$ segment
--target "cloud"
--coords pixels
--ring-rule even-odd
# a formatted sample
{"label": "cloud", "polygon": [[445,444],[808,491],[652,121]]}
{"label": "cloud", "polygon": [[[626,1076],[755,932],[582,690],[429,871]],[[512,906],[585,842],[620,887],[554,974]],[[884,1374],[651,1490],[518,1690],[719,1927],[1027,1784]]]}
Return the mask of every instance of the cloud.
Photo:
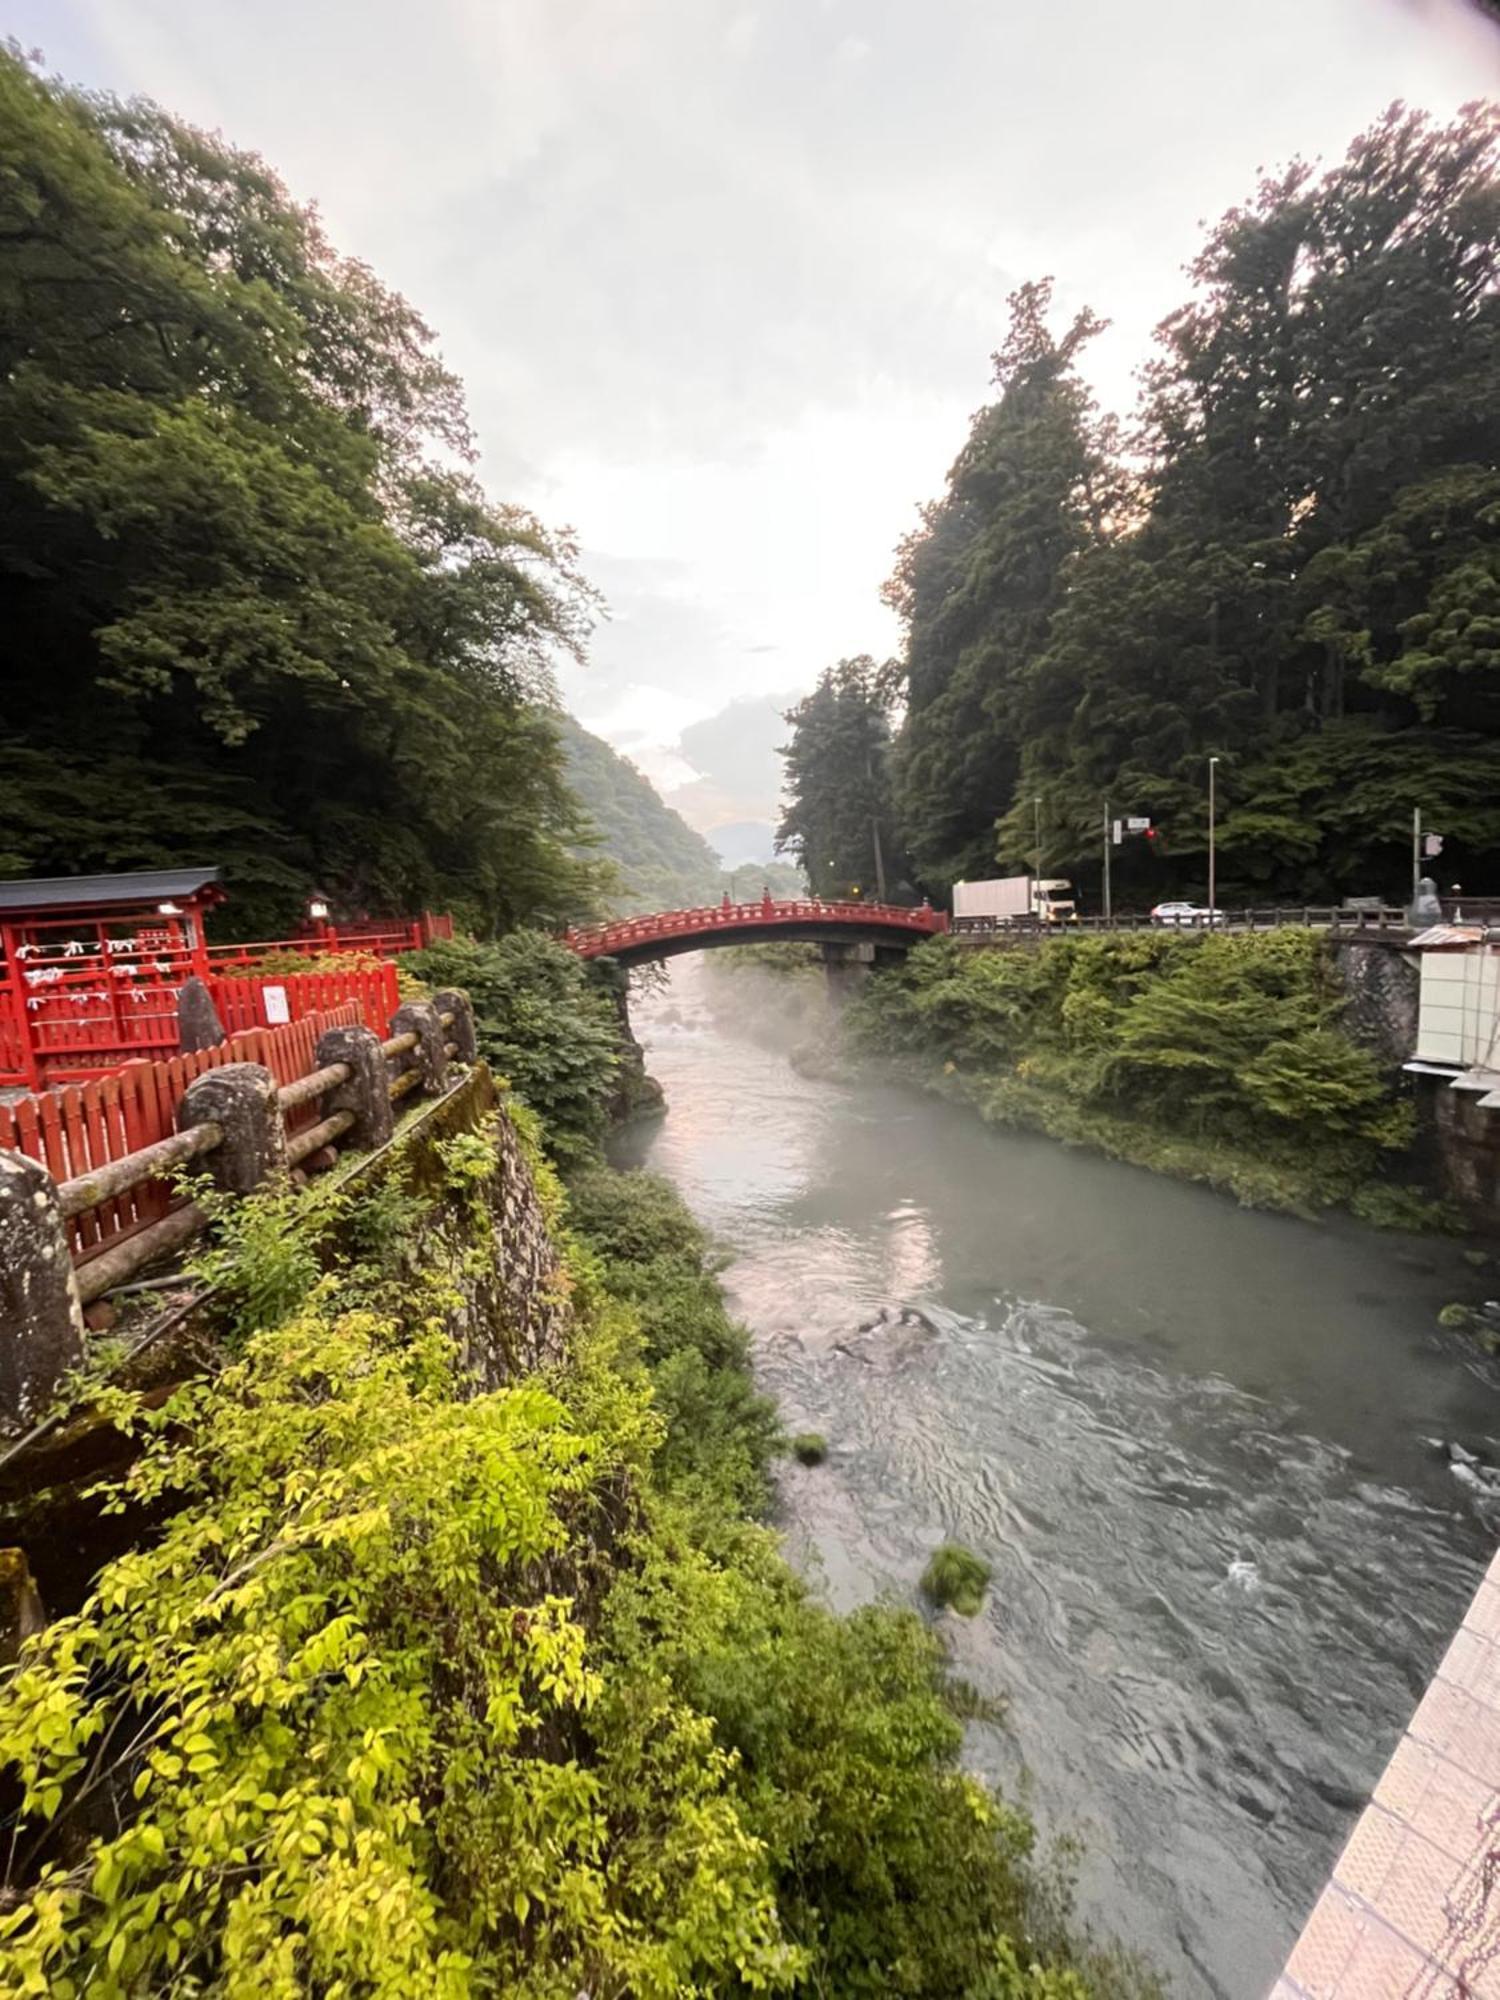
{"label": "cloud", "polygon": [[399,0],[265,0],[240,9],[192,0],[12,0],[10,28],[83,83],[145,93],[267,155],[299,196],[320,202],[333,237],[418,302],[467,384],[492,486],[579,530],[590,568],[614,605],[586,676],[565,675],[566,694],[589,727],[633,733],[632,755],[672,773],[680,735],[738,700],[779,698],[843,653],[890,651],[899,637],[877,593],[917,503],[935,494],[985,388],[1010,289],[1026,277],[1055,273],[1060,314],[1088,301],[1113,322],[1087,360],[1105,404],[1127,405],[1156,320],[1180,301],[1201,225],[1247,193],[1259,168],[1295,154],[1334,156],[1397,95],[1442,111],[1500,84],[1500,32],[1462,0],[1266,0],[1256,9],[1204,8],[1200,0],[1062,0],[1048,8],[999,8],[991,1],[745,0],[432,0],[416,14]]}

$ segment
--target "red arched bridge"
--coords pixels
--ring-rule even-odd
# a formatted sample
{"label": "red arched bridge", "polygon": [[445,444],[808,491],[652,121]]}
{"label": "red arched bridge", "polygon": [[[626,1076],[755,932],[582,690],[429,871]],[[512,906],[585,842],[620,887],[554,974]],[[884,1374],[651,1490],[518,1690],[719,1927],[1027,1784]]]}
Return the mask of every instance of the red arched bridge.
{"label": "red arched bridge", "polygon": [[583,958],[610,958],[626,966],[716,946],[783,940],[803,940],[834,945],[872,944],[880,948],[904,949],[948,928],[948,915],[925,904],[914,908],[856,901],[774,900],[767,895],[756,902],[721,904],[631,918],[566,932],[563,941]]}

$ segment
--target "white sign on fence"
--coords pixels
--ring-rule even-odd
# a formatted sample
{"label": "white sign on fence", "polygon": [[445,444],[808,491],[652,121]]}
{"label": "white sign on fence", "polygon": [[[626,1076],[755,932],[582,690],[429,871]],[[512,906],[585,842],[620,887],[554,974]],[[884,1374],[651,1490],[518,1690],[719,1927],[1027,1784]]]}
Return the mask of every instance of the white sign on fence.
{"label": "white sign on fence", "polygon": [[284,986],[267,984],[261,987],[265,1018],[268,1025],[282,1025],[290,1022],[291,1016],[287,991]]}
{"label": "white sign on fence", "polygon": [[1113,822],[1113,844],[1121,844],[1123,836],[1122,829],[1122,821],[1116,818]]}
{"label": "white sign on fence", "polygon": [[1132,816],[1125,821],[1129,832],[1143,832],[1149,829],[1151,824],[1149,816]]}

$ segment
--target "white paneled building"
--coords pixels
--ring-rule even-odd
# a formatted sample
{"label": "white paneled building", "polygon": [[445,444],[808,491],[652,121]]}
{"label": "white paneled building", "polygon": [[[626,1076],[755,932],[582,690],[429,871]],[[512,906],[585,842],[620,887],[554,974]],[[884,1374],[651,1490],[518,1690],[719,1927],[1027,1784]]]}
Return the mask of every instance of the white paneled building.
{"label": "white paneled building", "polygon": [[1500,1108],[1500,944],[1487,942],[1485,932],[1438,925],[1412,942],[1421,952],[1420,1010],[1417,1048],[1412,1068],[1451,1073],[1456,1088],[1480,1092],[1487,1108]]}

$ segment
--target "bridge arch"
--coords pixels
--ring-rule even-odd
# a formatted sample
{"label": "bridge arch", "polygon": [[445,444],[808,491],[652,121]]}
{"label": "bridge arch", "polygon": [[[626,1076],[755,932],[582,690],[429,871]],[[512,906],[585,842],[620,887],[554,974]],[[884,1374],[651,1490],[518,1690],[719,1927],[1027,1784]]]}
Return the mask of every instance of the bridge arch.
{"label": "bridge arch", "polygon": [[827,902],[816,899],[779,900],[768,897],[750,903],[723,902],[694,909],[662,912],[568,931],[562,941],[584,959],[611,959],[624,968],[702,949],[770,941],[800,940],[838,946],[866,943],[901,950],[948,929],[948,915],[925,904],[913,907],[854,901]]}

